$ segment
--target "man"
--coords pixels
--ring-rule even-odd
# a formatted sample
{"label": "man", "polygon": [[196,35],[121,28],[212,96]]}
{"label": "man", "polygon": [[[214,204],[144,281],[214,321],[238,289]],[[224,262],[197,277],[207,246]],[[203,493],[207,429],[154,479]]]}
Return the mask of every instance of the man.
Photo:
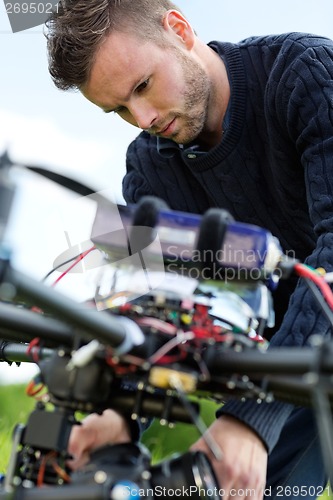
{"label": "man", "polygon": [[[155,195],[165,200],[172,209],[201,213],[213,206],[224,207],[238,220],[266,227],[279,239],[285,251],[313,266],[332,271],[333,226],[333,41],[324,38],[296,33],[277,36],[253,37],[238,44],[215,42],[206,45],[197,36],[184,15],[169,0],[93,0],[88,4],[82,0],[64,2],[48,23],[48,47],[50,59],[50,72],[57,86],[62,89],[74,88],[107,113],[114,113],[143,131],[127,150],[127,173],[122,184],[126,202],[138,202],[143,195]],[[314,490],[319,494],[326,480],[314,418],[311,411],[279,402],[270,404],[232,400],[224,405],[209,431],[223,452],[223,460],[215,460],[202,438],[192,448],[204,450],[211,458],[226,498],[244,499],[246,490],[255,490],[251,498],[261,500],[265,485],[272,488],[272,497],[313,498]],[[275,295],[277,330],[271,340],[271,346],[307,345],[312,334],[331,336],[330,327],[303,283],[299,283],[293,295],[290,283],[282,283]],[[125,421],[109,410],[103,417],[93,417],[72,435],[70,447],[78,463],[92,449],[107,441],[116,442],[118,433],[123,441],[130,438]]]}

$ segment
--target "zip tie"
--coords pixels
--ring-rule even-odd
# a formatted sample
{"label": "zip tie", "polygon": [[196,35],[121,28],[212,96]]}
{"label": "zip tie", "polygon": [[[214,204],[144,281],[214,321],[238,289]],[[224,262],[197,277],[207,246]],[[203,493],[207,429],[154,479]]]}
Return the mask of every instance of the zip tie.
{"label": "zip tie", "polygon": [[101,345],[98,340],[92,340],[91,342],[81,347],[81,348],[74,352],[71,359],[67,365],[66,369],[70,371],[76,368],[80,368],[86,366],[95,356],[99,349]]}

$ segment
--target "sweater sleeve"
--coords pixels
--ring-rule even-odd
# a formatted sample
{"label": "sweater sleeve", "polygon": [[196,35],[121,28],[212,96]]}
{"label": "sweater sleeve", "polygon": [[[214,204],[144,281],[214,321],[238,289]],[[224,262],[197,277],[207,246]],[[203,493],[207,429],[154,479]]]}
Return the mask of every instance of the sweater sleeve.
{"label": "sweater sleeve", "polygon": [[[267,103],[270,113],[274,114],[281,135],[287,135],[289,141],[295,145],[295,153],[301,160],[302,171],[299,175],[304,175],[308,209],[315,233],[317,242],[313,253],[304,261],[313,268],[322,267],[327,271],[333,271],[333,80],[333,43],[329,40],[313,38],[310,45],[309,38],[298,40],[289,46],[288,51],[289,61],[291,54],[297,52],[298,56],[293,58],[291,64],[286,57],[276,61],[275,78],[271,80],[267,96]],[[270,348],[276,348],[280,346],[299,346],[308,345],[311,335],[318,334],[328,338],[332,333],[330,325],[312,296],[304,281],[300,280],[291,298],[288,309],[280,329],[272,338]],[[228,414],[239,419],[249,426],[259,435],[270,452],[278,441],[280,433],[293,408],[291,405],[276,401],[271,404],[267,403],[258,404],[250,399],[244,403],[236,400],[230,400],[218,411],[217,415]]]}

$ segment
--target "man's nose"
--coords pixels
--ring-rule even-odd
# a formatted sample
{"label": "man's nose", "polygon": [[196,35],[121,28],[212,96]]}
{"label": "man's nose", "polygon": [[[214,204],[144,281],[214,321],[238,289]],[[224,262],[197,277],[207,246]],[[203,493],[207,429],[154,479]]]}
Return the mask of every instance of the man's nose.
{"label": "man's nose", "polygon": [[132,108],[131,113],[139,128],[142,129],[147,130],[151,128],[156,120],[158,115],[157,112],[153,106],[146,102],[141,102],[140,104],[136,103]]}

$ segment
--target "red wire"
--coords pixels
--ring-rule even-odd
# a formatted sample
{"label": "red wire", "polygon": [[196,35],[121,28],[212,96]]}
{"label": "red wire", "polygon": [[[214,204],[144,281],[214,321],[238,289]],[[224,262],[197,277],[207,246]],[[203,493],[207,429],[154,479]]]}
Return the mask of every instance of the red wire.
{"label": "red wire", "polygon": [[41,487],[43,485],[44,481],[45,472],[46,466],[46,461],[47,461],[46,457],[43,457],[41,463],[40,467],[38,471],[37,480],[37,487]]}
{"label": "red wire", "polygon": [[64,276],[68,274],[68,272],[72,269],[83,259],[92,251],[96,249],[96,247],[94,246],[84,252],[82,252],[72,264],[57,278],[51,286],[55,286]]}
{"label": "red wire", "polygon": [[[26,394],[30,397],[34,397],[41,392],[44,387],[45,387],[43,383],[35,384],[33,380],[29,382],[26,388]],[[37,397],[36,399],[38,399]]]}
{"label": "red wire", "polygon": [[297,263],[299,264],[295,264],[294,269],[299,276],[307,278],[313,281],[317,285],[330,308],[333,310],[333,294],[329,284],[325,281],[324,277],[320,275],[315,271],[303,264]]}
{"label": "red wire", "polygon": [[[26,351],[27,355],[31,355],[34,362],[37,363],[38,363],[39,359],[38,350],[37,348],[39,344],[40,340],[41,339],[37,337],[37,338],[32,339],[29,344]],[[35,349],[36,347],[37,351]]]}
{"label": "red wire", "polygon": [[64,469],[60,467],[58,463],[54,460],[52,463],[52,466],[55,471],[64,481],[69,483],[71,482],[71,478]]}
{"label": "red wire", "polygon": [[43,456],[41,462],[37,477],[37,487],[39,487],[43,486],[44,482],[44,478],[46,470],[47,462],[51,459],[56,456],[56,452],[54,451],[50,451],[52,452],[47,453],[47,455]]}

